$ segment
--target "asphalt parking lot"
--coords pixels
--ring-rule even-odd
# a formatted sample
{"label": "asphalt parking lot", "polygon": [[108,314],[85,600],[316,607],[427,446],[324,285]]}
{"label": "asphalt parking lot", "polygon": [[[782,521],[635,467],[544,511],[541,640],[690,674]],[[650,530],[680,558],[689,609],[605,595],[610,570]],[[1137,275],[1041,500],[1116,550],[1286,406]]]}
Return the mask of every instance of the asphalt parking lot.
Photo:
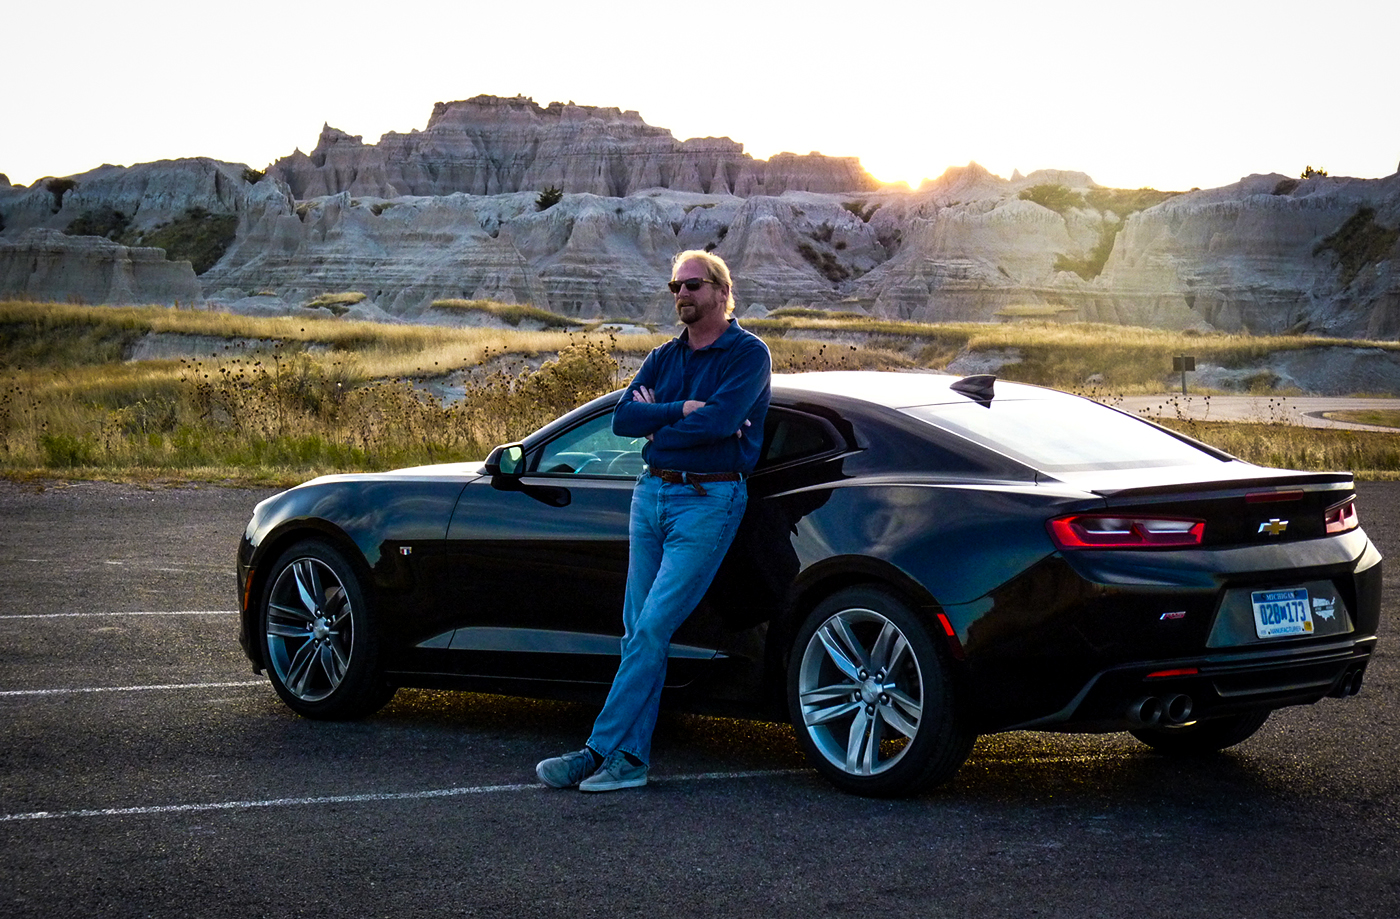
{"label": "asphalt parking lot", "polygon": [[[1278,712],[1255,737],[1225,754],[1198,761],[1165,760],[1125,735],[1075,736],[1017,733],[982,738],[955,780],[917,799],[883,803],[840,795],[805,767],[788,727],[664,714],[655,739],[653,785],[598,797],[544,789],[532,781],[536,759],[579,746],[594,713],[587,707],[468,694],[402,691],[385,711],[359,724],[316,723],[296,718],[248,667],[235,641],[233,550],[252,507],[266,492],[205,487],[152,489],[96,483],[43,488],[0,482],[0,917],[736,916],[871,917],[1396,917],[1400,912],[1400,667],[1394,641],[1400,566],[1388,561],[1381,644],[1361,696]],[[1400,559],[1400,483],[1362,483],[1361,522],[1389,559]]]}

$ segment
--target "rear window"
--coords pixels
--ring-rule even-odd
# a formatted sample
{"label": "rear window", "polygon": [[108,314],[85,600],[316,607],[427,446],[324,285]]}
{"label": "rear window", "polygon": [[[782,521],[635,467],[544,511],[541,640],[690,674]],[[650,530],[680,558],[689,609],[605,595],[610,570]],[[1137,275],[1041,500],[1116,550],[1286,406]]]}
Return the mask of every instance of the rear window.
{"label": "rear window", "polygon": [[837,442],[827,426],[817,419],[798,415],[778,409],[770,409],[766,419],[764,449],[758,465],[764,468],[827,452],[836,448]]}
{"label": "rear window", "polygon": [[901,412],[1047,473],[1214,464],[1218,458],[1140,420],[1085,399],[1063,398],[1042,400],[993,400],[988,406],[972,402],[902,408]]}

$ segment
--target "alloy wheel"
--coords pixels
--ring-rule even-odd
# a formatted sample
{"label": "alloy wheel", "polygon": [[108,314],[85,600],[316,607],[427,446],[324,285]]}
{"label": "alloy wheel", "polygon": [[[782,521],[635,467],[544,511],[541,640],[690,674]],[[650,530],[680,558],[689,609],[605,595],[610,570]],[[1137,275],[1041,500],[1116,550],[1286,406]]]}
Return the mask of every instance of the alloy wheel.
{"label": "alloy wheel", "polygon": [[266,619],[266,638],[270,664],[279,680],[292,695],[303,702],[316,702],[327,698],[340,686],[349,670],[354,639],[353,611],[346,588],[334,570],[322,559],[301,556],[282,568],[270,591]]}
{"label": "alloy wheel", "polygon": [[797,689],[802,725],[822,757],[850,776],[874,776],[892,768],[906,755],[921,726],[925,697],[924,680],[920,665],[907,637],[894,622],[876,610],[852,607],[833,614],[818,627],[807,644],[799,666]]}

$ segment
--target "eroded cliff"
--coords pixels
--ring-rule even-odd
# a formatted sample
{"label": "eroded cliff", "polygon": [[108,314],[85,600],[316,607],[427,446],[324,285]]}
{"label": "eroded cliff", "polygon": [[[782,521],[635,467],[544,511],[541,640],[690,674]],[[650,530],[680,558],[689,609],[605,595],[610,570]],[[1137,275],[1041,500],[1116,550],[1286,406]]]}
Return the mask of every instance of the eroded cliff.
{"label": "eroded cliff", "polygon": [[[437,106],[426,128],[368,144],[327,127],[312,155],[294,153],[260,174],[245,166],[198,159],[113,167],[21,188],[0,184],[3,255],[0,291],[40,298],[171,302],[192,296],[187,281],[115,283],[93,280],[94,258],[117,276],[149,258],[130,256],[190,222],[224,220],[228,237],[198,260],[195,295],[223,308],[289,312],[325,292],[358,291],[367,296],[353,314],[433,322],[435,298],[484,298],[532,304],[574,317],[667,321],[673,305],[662,284],[671,254],[685,248],[713,248],[734,267],[740,314],[797,304],[916,320],[989,320],[1039,316],[1169,327],[1277,332],[1293,330],[1353,337],[1393,338],[1400,334],[1400,174],[1383,179],[1249,177],[1227,187],[1178,194],[1102,188],[1082,173],[1052,169],[1003,179],[972,163],[917,188],[877,187],[856,161],[810,155],[753,160],[727,137],[679,141],[631,111],[481,97]],[[90,279],[74,287],[65,280],[70,256],[72,271]],[[552,206],[539,193],[550,186],[564,191]],[[117,248],[89,245],[91,235],[106,236]],[[35,229],[53,231],[22,243],[20,235]]]}
{"label": "eroded cliff", "polygon": [[623,197],[651,188],[744,196],[780,194],[790,190],[832,192],[872,190],[879,185],[855,159],[784,153],[762,162],[744,153],[742,145],[727,138],[676,139],[668,130],[646,124],[637,112],[556,102],[543,107],[526,98],[479,97],[436,105],[425,129],[404,134],[389,132],[374,145],[326,125],[310,155],[297,151],[269,166],[268,173],[284,180],[299,199],[344,193],[361,196],[492,195],[556,187],[568,193]]}

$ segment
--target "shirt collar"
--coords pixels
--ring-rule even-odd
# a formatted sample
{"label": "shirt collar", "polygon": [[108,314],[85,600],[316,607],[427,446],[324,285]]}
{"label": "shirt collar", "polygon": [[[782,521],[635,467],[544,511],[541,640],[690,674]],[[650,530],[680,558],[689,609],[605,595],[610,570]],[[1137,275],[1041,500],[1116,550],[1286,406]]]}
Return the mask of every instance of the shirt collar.
{"label": "shirt collar", "polygon": [[[704,349],[699,350],[706,350],[714,348],[723,349],[729,347],[741,333],[740,327],[737,318],[731,317],[728,321],[728,327],[718,338]],[[688,326],[675,339],[689,347]]]}

